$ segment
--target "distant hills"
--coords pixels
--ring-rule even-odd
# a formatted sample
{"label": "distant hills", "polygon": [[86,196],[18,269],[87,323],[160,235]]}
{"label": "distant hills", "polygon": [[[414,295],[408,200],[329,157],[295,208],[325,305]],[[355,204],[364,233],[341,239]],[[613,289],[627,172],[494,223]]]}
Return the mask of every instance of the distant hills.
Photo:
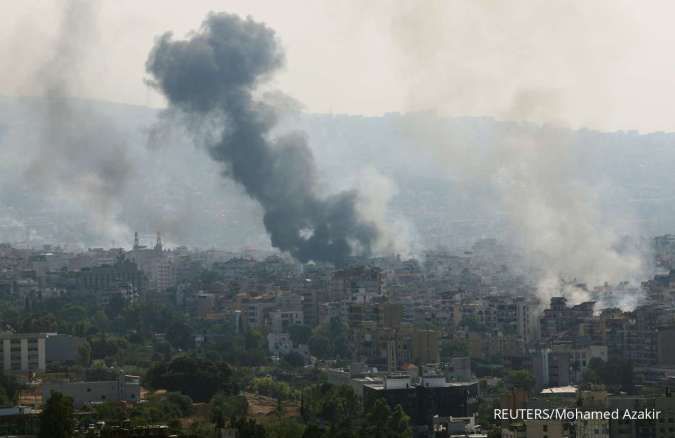
{"label": "distant hills", "polygon": [[[597,192],[599,209],[606,218],[632,222],[632,230],[643,236],[675,232],[675,133],[602,132],[565,129],[497,121],[489,118],[438,118],[430,114],[389,114],[379,117],[314,114],[292,114],[285,118],[281,129],[300,129],[305,131],[313,148],[326,191],[356,184],[358,174],[375,173],[394,182],[399,192],[391,200],[389,217],[409,221],[421,246],[462,245],[481,237],[503,237],[508,231],[509,220],[489,174],[491,168],[482,164],[495,158],[501,140],[515,131],[560,136],[575,166],[571,177],[585,182]],[[0,98],[0,240],[68,243],[89,245],[130,244],[132,230],[151,232],[160,229],[169,243],[211,247],[265,246],[267,242],[258,208],[233,182],[219,176],[220,169],[174,125],[157,129],[157,109],[87,100],[68,100],[78,117],[73,123],[87,123],[90,116],[110,126],[133,164],[133,171],[109,211],[115,226],[107,222],[92,224],[87,211],[96,208],[69,192],[72,186],[35,193],[28,170],[33,160],[39,160],[37,143],[49,140],[37,134],[45,130],[44,100],[37,98]],[[109,143],[93,137],[89,139],[92,155]]]}

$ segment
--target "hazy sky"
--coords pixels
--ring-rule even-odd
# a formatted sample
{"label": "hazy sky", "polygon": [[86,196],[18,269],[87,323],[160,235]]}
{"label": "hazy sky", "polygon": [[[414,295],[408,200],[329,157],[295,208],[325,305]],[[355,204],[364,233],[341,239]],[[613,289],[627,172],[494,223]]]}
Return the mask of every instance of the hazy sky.
{"label": "hazy sky", "polygon": [[[87,48],[80,71],[80,87],[72,91],[80,96],[142,105],[163,106],[162,98],[144,85],[144,64],[155,36],[171,30],[179,37],[198,26],[208,11],[225,11],[248,15],[275,28],[287,52],[287,66],[272,84],[302,102],[308,111],[375,115],[391,111],[434,110],[453,115],[483,115],[509,119],[524,119],[606,129],[675,130],[675,56],[675,28],[672,24],[675,8],[670,1],[572,0],[375,0],[371,1],[265,0],[100,0],[97,10],[96,32],[82,44]],[[53,51],[63,0],[3,1],[0,22],[0,58],[4,64],[0,77],[0,95],[40,95],[31,79],[35,69]]]}

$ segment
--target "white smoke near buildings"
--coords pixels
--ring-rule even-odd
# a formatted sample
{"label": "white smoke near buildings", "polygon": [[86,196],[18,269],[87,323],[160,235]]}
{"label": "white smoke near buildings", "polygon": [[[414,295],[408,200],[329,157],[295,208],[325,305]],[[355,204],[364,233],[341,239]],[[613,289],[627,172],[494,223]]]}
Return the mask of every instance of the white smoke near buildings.
{"label": "white smoke near buildings", "polygon": [[356,178],[356,189],[359,194],[356,205],[356,209],[364,219],[378,224],[381,232],[374,244],[374,253],[380,255],[395,254],[405,258],[418,257],[422,250],[414,227],[409,220],[403,216],[392,211],[391,202],[398,193],[398,188],[393,180],[384,175],[374,167],[366,167],[360,171]]}
{"label": "white smoke near buildings", "polygon": [[[431,115],[403,118],[402,132],[433,152],[453,176],[465,181],[481,182],[493,186],[500,199],[494,210],[505,213],[514,242],[525,249],[536,271],[539,295],[543,300],[566,292],[573,301],[583,301],[591,296],[585,289],[573,285],[584,282],[589,290],[598,285],[640,280],[644,274],[644,264],[639,254],[619,249],[622,234],[627,231],[637,236],[640,230],[623,228],[630,222],[630,211],[624,210],[624,218],[608,217],[598,205],[603,185],[583,172],[582,157],[575,155],[568,129],[563,129],[572,109],[581,111],[590,123],[596,123],[612,111],[598,111],[598,102],[608,102],[607,77],[611,77],[611,63],[622,55],[613,48],[618,42],[602,33],[621,34],[610,30],[623,29],[625,37],[630,33],[630,24],[621,13],[620,4],[604,2],[591,5],[558,1],[534,2],[440,1],[404,2],[390,22],[393,37],[400,48],[410,91],[409,108],[444,115],[470,115],[491,116],[510,121],[529,121],[545,125],[505,124],[500,136],[477,139],[486,146],[476,149],[442,129],[442,116],[434,121]],[[618,297],[619,304],[628,308],[636,297]],[[592,18],[603,15],[602,24]]]}

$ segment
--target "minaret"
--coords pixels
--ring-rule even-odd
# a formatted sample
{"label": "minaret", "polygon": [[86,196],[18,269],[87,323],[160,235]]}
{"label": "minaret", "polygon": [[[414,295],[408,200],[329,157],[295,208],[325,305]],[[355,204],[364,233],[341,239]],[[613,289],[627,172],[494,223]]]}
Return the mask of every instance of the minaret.
{"label": "minaret", "polygon": [[133,249],[135,250],[139,249],[140,246],[139,241],[138,232],[135,232],[134,235],[134,244]]}
{"label": "minaret", "polygon": [[156,250],[154,251],[162,251],[163,247],[162,249],[161,233],[159,232],[157,232],[156,244],[154,249]]}

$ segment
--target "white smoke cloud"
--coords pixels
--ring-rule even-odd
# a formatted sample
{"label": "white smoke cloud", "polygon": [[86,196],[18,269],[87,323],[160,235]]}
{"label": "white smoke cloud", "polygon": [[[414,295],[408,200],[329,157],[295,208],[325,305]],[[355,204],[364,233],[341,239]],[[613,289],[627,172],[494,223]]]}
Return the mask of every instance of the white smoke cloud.
{"label": "white smoke cloud", "polygon": [[419,241],[416,237],[414,228],[410,222],[400,215],[394,214],[391,207],[392,200],[398,193],[398,189],[394,181],[383,174],[373,167],[366,167],[360,171],[356,179],[356,188],[359,195],[356,207],[358,212],[364,220],[376,223],[380,232],[374,248],[376,254],[383,255],[397,254],[403,257],[410,257],[418,255],[420,251]]}
{"label": "white smoke cloud", "polygon": [[[409,77],[409,109],[429,111],[444,115],[467,115],[492,116],[507,120],[546,123],[544,126],[505,124],[499,138],[462,139],[443,127],[443,119],[429,114],[403,118],[402,132],[430,149],[454,177],[493,186],[500,198],[495,210],[501,210],[508,219],[514,241],[525,248],[537,271],[539,296],[543,299],[566,292],[572,301],[588,299],[591,295],[579,287],[570,287],[564,280],[575,280],[592,286],[643,278],[645,265],[639,255],[622,252],[618,247],[625,218],[608,218],[599,207],[600,186],[584,173],[571,145],[571,131],[562,128],[568,120],[584,118],[594,125],[609,118],[611,109],[600,111],[599,102],[606,102],[613,61],[622,56],[603,32],[624,27],[627,36],[631,28],[618,3],[601,2],[593,5],[560,1],[544,2],[434,1],[427,2],[404,2],[391,21],[392,35],[402,54],[402,72]],[[593,19],[600,11],[605,19],[601,24]],[[483,146],[475,149],[476,140]]]}

